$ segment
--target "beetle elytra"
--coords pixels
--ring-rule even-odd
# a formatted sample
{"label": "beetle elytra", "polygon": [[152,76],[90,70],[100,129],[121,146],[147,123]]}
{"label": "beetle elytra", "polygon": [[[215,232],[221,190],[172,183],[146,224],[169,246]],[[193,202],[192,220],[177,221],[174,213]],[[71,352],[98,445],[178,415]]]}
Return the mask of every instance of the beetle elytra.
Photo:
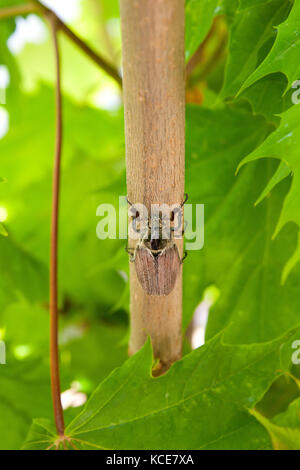
{"label": "beetle elytra", "polygon": [[[157,296],[165,296],[170,294],[174,288],[183,260],[186,255],[181,260],[178,248],[174,240],[174,229],[172,226],[170,230],[171,235],[166,238],[164,236],[164,219],[161,213],[154,223],[158,229],[156,234],[151,229],[151,225],[148,224],[144,233],[140,238],[135,248],[125,248],[130,255],[130,261],[135,263],[136,274],[140,284],[148,295]],[[134,219],[139,219],[139,212],[135,211]],[[172,211],[170,217],[172,223],[174,220],[174,211]],[[185,200],[180,206],[180,210],[187,198]],[[183,230],[180,235],[183,235]],[[128,201],[131,206],[133,205]]]}

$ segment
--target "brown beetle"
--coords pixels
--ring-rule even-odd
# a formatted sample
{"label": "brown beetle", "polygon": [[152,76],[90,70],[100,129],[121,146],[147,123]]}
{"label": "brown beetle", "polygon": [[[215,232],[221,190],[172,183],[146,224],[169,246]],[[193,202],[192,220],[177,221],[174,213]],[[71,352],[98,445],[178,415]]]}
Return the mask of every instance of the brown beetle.
{"label": "brown beetle", "polygon": [[[138,279],[142,287],[149,295],[164,296],[170,294],[174,287],[182,263],[186,256],[181,260],[178,248],[174,240],[174,227],[170,228],[170,236],[166,240],[163,236],[165,217],[160,213],[158,217],[152,221],[157,228],[156,236],[151,229],[151,225],[147,226],[145,231],[138,242],[135,249],[126,248],[126,250],[131,256],[130,261],[134,262]],[[174,222],[176,208],[170,215],[170,221]],[[180,221],[181,219],[181,208],[187,199],[187,195],[185,201],[176,209],[180,211]],[[139,212],[135,211],[133,219],[139,219]],[[134,206],[128,201],[133,208]],[[180,233],[183,235],[184,231]]]}

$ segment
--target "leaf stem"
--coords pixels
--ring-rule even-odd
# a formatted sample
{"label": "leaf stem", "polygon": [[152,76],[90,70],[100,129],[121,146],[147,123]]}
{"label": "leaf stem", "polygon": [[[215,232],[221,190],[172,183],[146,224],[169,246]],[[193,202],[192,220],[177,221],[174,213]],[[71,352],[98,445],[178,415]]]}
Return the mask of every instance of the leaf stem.
{"label": "leaf stem", "polygon": [[66,25],[53,11],[42,4],[37,0],[31,0],[29,4],[0,9],[0,19],[32,12],[41,14],[48,18],[52,18],[55,19],[56,25],[56,29],[61,31],[97,65],[116,81],[121,88],[122,86],[122,77],[116,68],[107,61],[93,49],[89,46]]}
{"label": "leaf stem", "polygon": [[52,31],[55,54],[56,76],[56,137],[53,176],[52,213],[50,251],[50,361],[51,383],[53,405],[56,428],[59,435],[64,435],[64,422],[63,411],[61,401],[60,376],[59,369],[58,332],[58,229],[59,207],[60,173],[62,146],[62,104],[61,81],[60,52],[59,52],[57,23],[54,17],[50,17],[50,22]]}

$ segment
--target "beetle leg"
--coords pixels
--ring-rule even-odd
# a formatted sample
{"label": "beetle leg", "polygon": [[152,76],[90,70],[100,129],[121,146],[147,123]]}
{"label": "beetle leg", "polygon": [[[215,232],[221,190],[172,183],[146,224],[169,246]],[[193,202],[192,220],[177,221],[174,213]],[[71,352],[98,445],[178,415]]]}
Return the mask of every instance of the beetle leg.
{"label": "beetle leg", "polygon": [[183,262],[186,258],[188,254],[187,251],[185,251],[182,259],[181,260],[181,264],[183,264]]}
{"label": "beetle leg", "polygon": [[127,246],[126,245],[125,250],[130,256],[130,262],[134,262],[135,260],[135,250]]}
{"label": "beetle leg", "polygon": [[185,193],[185,197],[183,202],[181,203],[180,207],[182,208],[187,201],[188,199],[188,195],[189,194]]}
{"label": "beetle leg", "polygon": [[183,236],[187,227],[188,223],[188,221],[184,221],[184,228],[182,232],[182,236]]}
{"label": "beetle leg", "polygon": [[129,205],[132,206],[133,206],[133,203],[130,202],[127,196],[126,195],[126,200]]}
{"label": "beetle leg", "polygon": [[[186,228],[188,224],[188,223],[186,220],[184,223],[184,228],[181,233],[181,237],[175,237],[178,238],[182,238],[184,236]],[[170,227],[170,230],[171,232],[175,232],[177,229],[173,227]]]}

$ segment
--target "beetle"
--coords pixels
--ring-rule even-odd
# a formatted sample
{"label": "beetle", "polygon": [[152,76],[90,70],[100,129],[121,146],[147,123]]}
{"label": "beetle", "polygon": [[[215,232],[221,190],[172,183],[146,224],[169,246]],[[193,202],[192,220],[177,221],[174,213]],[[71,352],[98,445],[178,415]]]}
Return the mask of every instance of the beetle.
{"label": "beetle", "polygon": [[[165,296],[170,294],[174,288],[181,265],[187,254],[181,259],[178,248],[174,240],[175,227],[170,227],[170,231],[167,239],[164,232],[166,220],[166,217],[161,214],[152,217],[152,224],[147,223],[146,227],[134,249],[126,247],[126,251],[130,254],[130,261],[135,263],[136,272],[139,282],[148,295],[157,296]],[[174,221],[176,212],[179,212],[181,222],[181,210],[188,197],[186,194],[185,200],[179,207],[171,211],[169,223]],[[135,222],[139,217],[139,212],[134,209],[134,205],[127,199],[132,208],[135,212],[132,217]],[[152,225],[158,229],[152,231]],[[181,236],[185,233],[182,229]]]}

